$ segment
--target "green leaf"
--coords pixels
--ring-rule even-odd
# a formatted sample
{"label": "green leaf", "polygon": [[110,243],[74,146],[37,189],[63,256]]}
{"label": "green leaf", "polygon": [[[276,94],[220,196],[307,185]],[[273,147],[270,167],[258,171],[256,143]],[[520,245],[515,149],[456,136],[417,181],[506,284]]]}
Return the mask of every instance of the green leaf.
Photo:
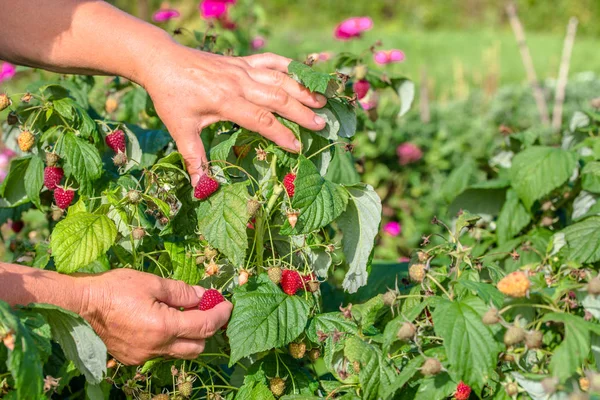
{"label": "green leaf", "polygon": [[55,100],[52,103],[55,111],[63,117],[68,120],[73,120],[74,115],[74,111],[73,107],[74,103],[73,99],[67,97]]}
{"label": "green leaf", "polygon": [[472,159],[468,158],[459,166],[452,171],[442,186],[442,194],[447,202],[450,202],[463,192],[467,187],[471,178],[477,169],[475,164]]}
{"label": "green leaf", "polygon": [[207,199],[201,202],[197,209],[199,229],[212,247],[216,248],[229,258],[234,264],[238,265],[243,262],[248,244],[246,227],[249,217],[246,206],[248,195],[246,183],[223,185],[217,192]]}
{"label": "green leaf", "polygon": [[318,332],[329,334],[336,330],[339,332],[344,332],[356,334],[358,327],[353,321],[345,318],[338,312],[329,312],[331,313],[320,314],[316,315],[310,322],[309,326],[306,332],[308,338],[314,343],[319,343]]}
{"label": "green leaf", "polygon": [[264,383],[260,382],[250,382],[252,383],[245,384],[241,387],[235,398],[237,400],[250,400],[259,399],[270,400],[274,400],[275,398],[270,390]]}
{"label": "green leaf", "polygon": [[360,326],[364,329],[369,327],[374,324],[380,312],[383,308],[385,304],[384,303],[381,295],[377,295],[366,302],[362,304],[354,305],[352,308],[352,316]]}
{"label": "green leaf", "polygon": [[575,154],[559,148],[536,146],[529,148],[518,154],[513,158],[510,172],[512,185],[527,208],[530,209],[534,202],[548,194],[554,189],[565,183],[571,176],[577,165],[577,158]]}
{"label": "green leaf", "polygon": [[346,185],[354,185],[360,183],[360,176],[356,170],[353,157],[351,152],[343,150],[342,146],[335,146],[333,157],[328,167],[325,177],[335,183]]}
{"label": "green leaf", "polygon": [[170,257],[173,268],[173,279],[184,281],[186,284],[195,285],[202,279],[203,274],[201,269],[196,265],[195,258],[196,257],[188,256],[184,243],[164,242],[165,248]]}
{"label": "green leaf", "polygon": [[232,148],[235,144],[241,130],[238,130],[225,140],[224,140],[215,146],[210,150],[210,158],[213,164],[225,167],[226,165],[225,161],[226,161]]}
{"label": "green leaf", "polygon": [[309,233],[322,227],[330,223],[334,220],[344,211],[349,197],[342,187],[322,177],[314,164],[303,156],[299,156],[299,165],[295,183],[296,190],[292,202],[292,208],[299,211],[300,214],[295,228],[292,228],[287,220],[279,233],[286,235]]}
{"label": "green leaf", "polygon": [[586,263],[592,263],[600,260],[600,246],[597,245],[600,241],[600,216],[593,216],[574,224],[562,230],[565,236],[569,250],[569,259],[575,261]]}
{"label": "green leaf", "polygon": [[53,339],[60,344],[65,354],[85,376],[88,381],[94,384],[98,384],[102,381],[103,376],[106,372],[107,352],[106,346],[96,334],[89,324],[78,315],[71,312],[49,304],[34,304],[28,307],[28,308],[41,314],[51,327]]}
{"label": "green leaf", "polygon": [[495,368],[500,347],[496,341],[490,328],[482,323],[481,316],[475,309],[486,306],[477,297],[461,301],[449,301],[442,298],[433,313],[433,323],[436,334],[443,338],[448,359],[451,366],[450,370],[456,379],[460,379],[479,389],[488,381]]}
{"label": "green leaf", "polygon": [[469,290],[477,293],[477,294],[486,305],[492,303],[495,307],[500,308],[504,301],[504,295],[494,286],[490,284],[480,282],[476,282],[468,279],[459,279],[456,283]]}
{"label": "green leaf", "polygon": [[30,162],[24,177],[25,190],[29,199],[41,210],[40,197],[40,192],[43,186],[44,164],[40,157],[32,156]]}
{"label": "green leaf", "polygon": [[61,221],[57,224],[52,234],[51,241],[52,252],[56,265],[58,271],[64,273],[72,273],[94,261],[101,255],[108,251],[114,242],[116,237],[117,230],[113,222],[106,215],[98,215],[85,212],[80,212]]}
{"label": "green leaf", "polygon": [[383,398],[388,398],[398,390],[402,388],[414,375],[418,372],[424,361],[424,357],[421,355],[419,355],[409,361],[402,369],[400,374],[394,379],[393,383],[385,388]]}
{"label": "green leaf", "polygon": [[594,161],[585,165],[581,172],[582,184],[582,188],[587,191],[594,193],[600,193],[600,161]]}
{"label": "green leaf", "polygon": [[374,346],[363,341],[357,337],[353,336],[346,341],[344,353],[350,362],[359,361],[361,365],[359,376],[360,384],[364,392],[362,398],[368,400],[374,400],[380,398],[389,390],[397,376],[393,367],[378,347]]}
{"label": "green leaf", "polygon": [[129,128],[129,127],[125,125],[121,127],[125,133],[127,138],[126,142],[126,146],[127,164],[123,167],[123,171],[128,171],[135,168],[139,168],[142,162],[142,150],[137,137]]}
{"label": "green leaf", "polygon": [[314,92],[325,93],[330,80],[335,79],[333,76],[325,73],[316,71],[307,65],[297,61],[293,61],[289,64],[288,69],[289,73],[293,74],[299,81],[311,91]]}
{"label": "green leaf", "polygon": [[348,205],[346,210],[338,220],[338,224],[343,233],[342,245],[349,267],[343,283],[343,288],[350,293],[354,293],[362,286],[366,285],[368,276],[367,267],[378,231],[381,218],[381,200],[370,185],[358,185],[347,188],[351,200]]}
{"label": "green leaf", "polygon": [[587,323],[580,317],[574,315],[566,314],[551,313],[545,315],[542,320],[544,322],[549,321],[560,322],[564,324],[565,328],[565,337],[561,344],[555,349],[554,354],[550,362],[549,368],[553,375],[559,378],[561,382],[564,382],[576,373],[577,369],[581,367],[590,352],[591,344],[591,334]]}
{"label": "green leaf", "polygon": [[257,291],[236,292],[233,297],[234,309],[228,325],[227,332],[231,347],[231,356],[229,366],[234,365],[240,358],[259,352],[286,345],[297,338],[303,331],[307,322],[309,310],[309,305],[302,297],[286,295],[263,274],[263,279],[259,281]]}
{"label": "green leaf", "polygon": [[505,203],[501,210],[497,220],[497,234],[499,244],[503,244],[512,238],[528,225],[531,220],[531,217],[528,211],[519,199],[519,198],[514,188],[507,191]]}
{"label": "green leaf", "polygon": [[97,149],[93,145],[86,141],[77,137],[71,133],[65,133],[57,144],[56,152],[64,159],[65,164],[70,172],[75,178],[80,186],[80,193],[87,195],[93,192],[92,182],[101,176],[102,172],[102,162]]}
{"label": "green leaf", "polygon": [[8,174],[0,186],[0,207],[15,207],[28,201],[28,198],[24,178],[30,162],[31,157],[24,158],[16,158],[11,160]]}
{"label": "green leaf", "polygon": [[355,111],[349,104],[338,99],[329,99],[326,107],[330,109],[339,123],[339,130],[336,135],[345,138],[350,138],[354,136],[356,132],[357,123],[357,119]]}
{"label": "green leaf", "polygon": [[401,106],[398,114],[398,118],[404,115],[409,111],[415,96],[415,84],[411,80],[404,78],[398,79],[392,79],[392,85],[396,91],[399,97],[401,102]]}
{"label": "green leaf", "polygon": [[6,330],[12,330],[15,339],[13,351],[8,350],[8,357],[6,361],[6,365],[13,377],[15,384],[18,399],[38,399],[42,398],[42,388],[43,376],[41,356],[29,331],[22,323],[13,312],[7,303],[0,301],[0,326],[6,327]]}
{"label": "green leaf", "polygon": [[443,372],[435,376],[422,379],[414,400],[445,399],[455,392],[457,384],[452,380],[447,372]]}

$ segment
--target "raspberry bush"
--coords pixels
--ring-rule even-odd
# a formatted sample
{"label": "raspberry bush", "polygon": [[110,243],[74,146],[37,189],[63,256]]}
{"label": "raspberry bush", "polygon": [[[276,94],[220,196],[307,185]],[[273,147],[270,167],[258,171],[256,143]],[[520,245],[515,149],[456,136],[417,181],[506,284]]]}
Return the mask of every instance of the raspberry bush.
{"label": "raspberry bush", "polygon": [[[0,189],[0,222],[12,220],[15,233],[8,246],[14,262],[68,274],[132,268],[208,288],[198,307],[208,310],[227,297],[235,306],[226,328],[207,342],[205,352],[193,361],[153,359],[138,367],[126,367],[111,357],[88,324],[76,315],[48,305],[34,304],[12,309],[0,301],[0,388],[0,395],[10,399],[56,397],[187,399],[447,399],[584,398],[599,391],[600,246],[600,175],[599,112],[591,110],[576,113],[565,135],[551,135],[538,128],[506,135],[493,152],[507,156],[501,165],[483,157],[453,171],[444,184],[444,195],[451,203],[452,214],[432,221],[434,235],[424,235],[407,263],[386,263],[372,259],[382,213],[381,200],[373,187],[361,182],[361,172],[375,166],[356,162],[352,151],[355,143],[377,145],[376,133],[397,128],[396,119],[408,110],[415,87],[407,79],[390,77],[366,66],[364,56],[341,54],[331,65],[311,67],[312,61],[291,63],[288,73],[313,91],[327,95],[328,105],[317,112],[328,121],[325,130],[314,134],[280,117],[302,143],[302,153],[290,154],[256,134],[229,123],[214,124],[201,134],[210,159],[201,182],[193,189],[181,157],[154,110],[150,99],[140,87],[116,78],[106,82],[83,77],[65,77],[56,82],[34,82],[27,94],[15,93],[2,100],[11,121],[3,126],[4,140],[17,154]],[[244,35],[196,33],[194,46],[217,52],[249,45]],[[403,167],[422,157],[419,149],[407,144],[398,154]],[[387,100],[385,107],[360,101],[380,96]],[[27,220],[25,228],[13,223]]]}

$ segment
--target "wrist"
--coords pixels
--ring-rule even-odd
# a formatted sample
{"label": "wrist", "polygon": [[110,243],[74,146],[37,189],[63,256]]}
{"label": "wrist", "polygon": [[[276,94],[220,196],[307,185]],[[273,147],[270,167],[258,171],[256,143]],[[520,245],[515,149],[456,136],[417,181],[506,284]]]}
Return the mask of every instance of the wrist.
{"label": "wrist", "polygon": [[143,46],[139,46],[136,51],[131,53],[132,57],[129,70],[126,70],[120,75],[138,84],[147,90],[152,81],[164,74],[166,69],[165,65],[172,61],[174,52],[175,53],[183,46],[178,43],[165,31],[158,28],[152,27],[152,35],[145,38]]}

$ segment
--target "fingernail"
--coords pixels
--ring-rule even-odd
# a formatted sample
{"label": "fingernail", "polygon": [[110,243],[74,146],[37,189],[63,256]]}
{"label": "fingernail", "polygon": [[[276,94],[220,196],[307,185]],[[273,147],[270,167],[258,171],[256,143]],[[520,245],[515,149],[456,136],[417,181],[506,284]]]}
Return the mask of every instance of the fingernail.
{"label": "fingernail", "polygon": [[325,124],[325,120],[320,116],[315,114],[314,121],[317,125],[323,125]]}
{"label": "fingernail", "polygon": [[195,174],[190,177],[191,179],[191,183],[194,188],[197,184],[199,180],[200,176],[197,174]]}
{"label": "fingernail", "polygon": [[301,149],[301,143],[298,139],[294,140],[294,146],[295,150],[300,151]]}
{"label": "fingernail", "polygon": [[315,95],[315,99],[320,103],[324,103],[328,100],[327,99],[324,95],[318,93],[316,94]]}

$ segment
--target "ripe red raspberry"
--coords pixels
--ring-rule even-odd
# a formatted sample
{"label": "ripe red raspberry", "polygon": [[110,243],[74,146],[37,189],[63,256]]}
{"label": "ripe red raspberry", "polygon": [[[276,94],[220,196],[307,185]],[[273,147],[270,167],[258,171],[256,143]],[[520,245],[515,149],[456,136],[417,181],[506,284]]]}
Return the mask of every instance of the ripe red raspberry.
{"label": "ripe red raspberry", "polygon": [[299,273],[294,270],[289,270],[287,269],[282,271],[282,275],[281,279],[280,284],[284,292],[289,295],[293,295],[300,289],[304,287],[303,281]]}
{"label": "ripe red raspberry", "polygon": [[295,187],[294,182],[297,176],[293,173],[289,173],[284,177],[283,182],[283,184],[287,193],[290,198],[294,196],[295,191]]}
{"label": "ripe red raspberry", "polygon": [[203,311],[209,310],[213,308],[218,304],[226,300],[219,291],[215,289],[206,290],[201,299],[199,305],[199,309]]}
{"label": "ripe red raspberry", "polygon": [[207,198],[217,191],[219,187],[219,182],[213,178],[205,174],[201,176],[199,181],[195,188],[194,193],[194,197],[198,199],[203,200]]}
{"label": "ripe red raspberry", "polygon": [[57,187],[54,192],[54,199],[58,207],[63,210],[69,207],[73,200],[75,195],[75,191],[69,188]]}
{"label": "ripe red raspberry", "polygon": [[53,166],[47,166],[44,170],[44,185],[50,190],[55,190],[61,181],[64,176],[64,172],[62,168]]}
{"label": "ripe red raspberry", "polygon": [[456,400],[466,400],[469,398],[471,391],[471,387],[470,387],[464,383],[465,382],[460,381],[457,386],[454,396]]}
{"label": "ripe red raspberry", "polygon": [[125,134],[123,130],[116,130],[110,134],[106,136],[105,140],[107,145],[116,153],[120,152],[125,153],[126,151]]}
{"label": "ripe red raspberry", "polygon": [[18,233],[22,230],[24,226],[24,222],[21,220],[11,221],[11,229],[12,229],[14,233]]}
{"label": "ripe red raspberry", "polygon": [[367,80],[361,79],[363,80],[359,80],[354,83],[353,88],[359,100],[364,98],[367,94],[370,88],[370,84]]}

